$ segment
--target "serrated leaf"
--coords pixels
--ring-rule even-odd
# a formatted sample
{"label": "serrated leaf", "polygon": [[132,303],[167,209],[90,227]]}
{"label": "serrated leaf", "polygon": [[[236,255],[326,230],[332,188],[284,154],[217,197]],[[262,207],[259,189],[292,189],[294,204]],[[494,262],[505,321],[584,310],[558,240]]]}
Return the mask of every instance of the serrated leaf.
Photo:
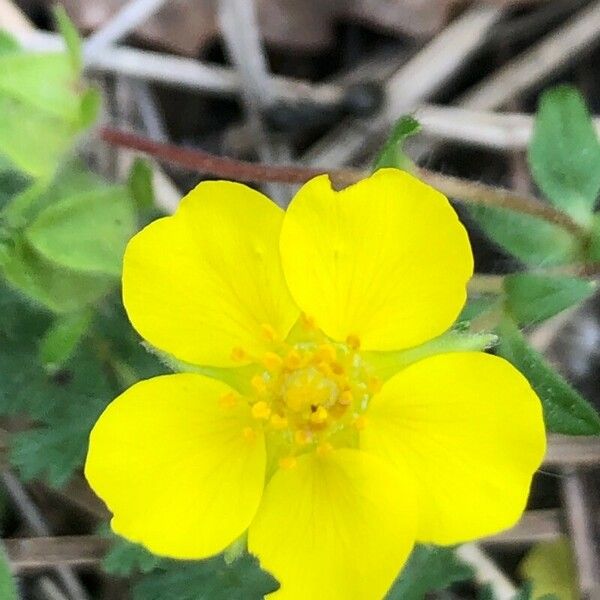
{"label": "serrated leaf", "polygon": [[411,116],[405,115],[400,118],[393,127],[391,132],[380,153],[374,162],[373,167],[374,171],[381,168],[391,167],[394,168],[409,169],[412,164],[412,160],[403,152],[403,144],[407,138],[414,135],[420,131],[421,127],[418,121]]}
{"label": "serrated leaf", "polygon": [[102,527],[101,534],[109,538],[113,542],[111,547],[105,556],[102,562],[102,567],[104,571],[110,574],[123,577],[138,573],[149,573],[159,566],[163,559],[153,554],[141,545],[132,543],[114,533],[107,527]]}
{"label": "serrated leaf", "polygon": [[0,543],[0,598],[3,600],[18,600],[19,596],[15,582],[13,578],[8,558],[1,542]]}
{"label": "serrated leaf", "polygon": [[594,435],[600,433],[600,417],[591,405],[559,374],[553,369],[537,351],[530,347],[514,322],[506,317],[498,329],[500,340],[497,348],[498,354],[506,359],[522,372],[529,381],[541,400],[547,429],[552,432],[574,435]]}
{"label": "serrated leaf", "polygon": [[537,543],[528,553],[519,566],[520,574],[532,584],[532,599],[539,600],[543,597],[548,598],[553,595],[559,600],[575,600],[579,598],[576,569],[572,552],[568,541],[565,537],[554,541]]}
{"label": "serrated leaf", "polygon": [[88,309],[80,312],[68,314],[57,317],[51,327],[45,334],[41,341],[40,350],[40,360],[42,364],[50,373],[54,373],[63,366],[66,361],[72,356],[77,346],[89,328],[92,316],[92,312]]}
{"label": "serrated leaf", "polygon": [[532,324],[541,322],[581,302],[593,294],[597,286],[594,282],[574,277],[560,276],[550,276],[525,273],[507,275],[504,279],[504,286],[506,294],[506,309],[519,324]]}
{"label": "serrated leaf", "polygon": [[139,210],[146,210],[154,207],[154,193],[152,180],[153,176],[153,171],[152,167],[148,161],[141,158],[136,158],[129,172],[127,184],[131,194]]}
{"label": "serrated leaf", "polygon": [[4,254],[3,261],[0,265],[0,272],[11,285],[29,298],[52,311],[58,313],[76,312],[88,306],[107,294],[115,284],[114,277],[102,274],[87,274],[58,267],[37,253],[25,240],[18,238],[13,241],[9,252]]}
{"label": "serrated leaf", "polygon": [[540,267],[573,263],[583,259],[583,252],[576,238],[563,228],[532,216],[519,213],[505,209],[485,206],[472,206],[468,212],[483,230],[489,238],[517,258],[525,263]]}
{"label": "serrated leaf", "polygon": [[458,558],[451,548],[426,545],[417,545],[400,575],[386,596],[386,600],[423,600],[427,593],[444,589],[454,583],[470,579],[473,575],[472,569]]}
{"label": "serrated leaf", "polygon": [[561,86],[546,92],[542,95],[535,121],[533,135],[528,154],[529,163],[535,182],[554,205],[568,213],[579,222],[588,223],[600,190],[600,144],[590,115],[581,94],[573,87]]}
{"label": "serrated leaf", "polygon": [[40,255],[53,264],[76,271],[104,274],[119,277],[121,273],[122,259],[126,244],[135,231],[135,214],[128,194],[125,188],[118,186],[107,186],[65,198],[50,206],[40,213],[35,220],[25,231],[26,240]]}
{"label": "serrated leaf", "polygon": [[53,12],[59,30],[65,42],[71,63],[72,68],[74,73],[79,74],[82,70],[83,61],[82,58],[82,42],[77,29],[69,17],[63,6],[59,5],[55,5]]}
{"label": "serrated leaf", "polygon": [[266,594],[274,592],[278,587],[276,580],[258,566],[258,561],[250,555],[245,555],[228,566],[221,555],[204,561],[186,562],[165,561],[157,570],[141,578],[133,589],[133,600],[163,600],[167,598],[175,598],[179,600],[262,600]]}

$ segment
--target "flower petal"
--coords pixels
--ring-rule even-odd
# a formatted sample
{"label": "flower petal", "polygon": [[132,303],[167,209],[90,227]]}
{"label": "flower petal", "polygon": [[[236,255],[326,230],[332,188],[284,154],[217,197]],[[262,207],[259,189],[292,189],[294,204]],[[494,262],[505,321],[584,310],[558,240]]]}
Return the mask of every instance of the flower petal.
{"label": "flower petal", "polygon": [[92,430],[85,471],[89,483],[114,514],[112,526],[117,533],[148,548],[156,554],[185,559],[197,559],[210,556],[224,549],[245,531],[255,514],[263,492],[266,457],[263,435],[243,435],[244,429],[252,424],[247,404],[242,399],[234,407],[226,407],[220,398],[232,391],[226,384],[195,374],[178,374],[158,377],[135,384],[110,404]]}
{"label": "flower petal", "polygon": [[334,191],[326,174],[315,178],[302,187],[289,206],[282,229],[280,247],[285,276],[292,294],[298,305],[332,338],[343,342],[349,335],[358,336],[364,350],[394,350],[414,346],[440,334],[450,326],[457,316],[466,299],[465,286],[472,273],[473,259],[466,231],[446,198],[440,193],[406,173],[395,169],[381,169],[370,177],[340,192]]}
{"label": "flower petal", "polygon": [[138,233],[129,243],[124,257],[123,298],[130,320],[139,333],[154,346],[184,361],[199,365],[226,367],[233,365],[232,350],[239,347],[251,354],[262,354],[269,345],[262,326],[267,325],[282,339],[287,335],[298,315],[283,278],[278,251],[278,240],[284,212],[260,193],[238,183],[219,181],[201,183],[183,199],[175,215],[157,220]]}
{"label": "flower petal", "polygon": [[309,598],[379,600],[383,597],[412,549],[416,526],[414,498],[410,475],[405,479],[389,465],[377,458],[355,450],[342,449],[321,457],[312,453],[299,457],[296,467],[276,472],[267,488],[257,516],[249,530],[249,549],[259,557],[262,566],[273,573],[282,586],[273,596],[280,600],[302,600]]}
{"label": "flower petal", "polygon": [[545,450],[545,435],[540,401],[523,376],[509,363],[501,358],[481,353],[454,353],[434,356],[413,364],[390,379],[373,399],[368,412],[368,425],[361,433],[361,448],[394,462],[401,467],[410,466],[419,484],[419,541],[441,544],[453,544],[492,534],[512,526],[521,516],[528,497],[532,476],[541,463]]}

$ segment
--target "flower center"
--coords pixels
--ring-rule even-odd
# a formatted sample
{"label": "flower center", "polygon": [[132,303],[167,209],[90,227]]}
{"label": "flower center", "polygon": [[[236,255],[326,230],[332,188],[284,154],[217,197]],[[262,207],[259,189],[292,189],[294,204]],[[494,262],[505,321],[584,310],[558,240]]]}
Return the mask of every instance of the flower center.
{"label": "flower center", "polygon": [[[252,415],[258,427],[262,427],[265,433],[269,452],[277,455],[281,467],[292,467],[295,463],[295,457],[309,451],[326,452],[336,447],[356,445],[358,431],[367,425],[364,413],[373,394],[380,386],[378,380],[371,376],[359,352],[360,342],[356,336],[349,336],[346,343],[334,343],[315,327],[305,322],[299,334],[289,335],[294,340],[273,344],[273,350],[266,353],[260,360],[260,367],[251,380],[253,394],[250,399]],[[255,435],[255,430],[249,427],[248,436]]]}

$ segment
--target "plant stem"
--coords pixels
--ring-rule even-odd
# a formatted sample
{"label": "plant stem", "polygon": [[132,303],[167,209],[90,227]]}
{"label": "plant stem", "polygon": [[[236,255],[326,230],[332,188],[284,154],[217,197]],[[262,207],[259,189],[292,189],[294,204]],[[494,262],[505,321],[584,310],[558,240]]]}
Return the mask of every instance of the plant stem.
{"label": "plant stem", "polygon": [[[301,184],[323,173],[329,173],[335,188],[344,187],[368,176],[368,171],[353,168],[334,169],[294,166],[281,166],[238,160],[215,155],[202,150],[185,148],[170,144],[158,142],[136,134],[112,128],[102,128],[100,134],[103,140],[114,145],[139,151],[150,155],[156,159],[196,171],[220,177],[253,182],[276,182],[294,184]],[[415,174],[424,181],[461,203],[494,206],[539,218],[558,226],[583,239],[587,236],[587,231],[576,223],[567,215],[546,204],[534,197],[516,193],[509,190],[440,174],[421,168],[415,168]]]}

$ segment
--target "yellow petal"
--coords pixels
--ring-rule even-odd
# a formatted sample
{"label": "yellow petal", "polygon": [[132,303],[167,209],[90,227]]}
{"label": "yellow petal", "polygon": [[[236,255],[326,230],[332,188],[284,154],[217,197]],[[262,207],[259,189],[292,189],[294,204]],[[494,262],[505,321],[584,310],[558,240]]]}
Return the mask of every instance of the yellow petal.
{"label": "yellow petal", "polygon": [[443,195],[406,173],[395,169],[382,169],[370,177],[340,192],[334,191],[326,174],[311,180],[295,196],[285,216],[280,245],[285,276],[292,294],[298,305],[332,338],[343,342],[350,336],[360,340],[362,350],[394,350],[413,346],[439,335],[453,323],[465,301],[465,286],[472,273],[473,259],[467,235],[450,204]]}
{"label": "yellow petal", "polygon": [[545,435],[540,401],[523,376],[504,359],[481,353],[453,353],[434,356],[413,364],[390,379],[373,399],[368,411],[369,425],[361,433],[361,448],[394,462],[401,467],[410,466],[419,484],[419,541],[441,544],[453,544],[492,534],[512,526],[521,516],[528,497],[532,476],[541,463],[545,450]]}
{"label": "yellow petal", "polygon": [[226,384],[195,374],[179,374],[159,377],[137,383],[109,405],[93,429],[84,472],[91,486],[114,514],[112,526],[117,533],[132,541],[141,543],[156,554],[185,559],[198,559],[210,556],[224,549],[246,530],[257,509],[263,491],[266,456],[262,435],[247,435],[252,422],[246,402],[223,402],[224,398],[232,399],[232,391]]}
{"label": "yellow petal", "polygon": [[256,518],[249,530],[249,549],[259,557],[262,566],[274,574],[281,584],[280,590],[271,596],[279,600],[303,600],[308,599],[347,600],[354,597],[363,600],[381,600],[401,568],[413,546],[416,526],[413,486],[410,475],[403,476],[383,461],[356,450],[345,449],[330,452],[322,456],[312,453],[299,458],[295,466],[277,471],[269,483]]}
{"label": "yellow petal", "polygon": [[[183,199],[175,215],[157,220],[144,229],[130,241],[124,257],[123,298],[130,320],[139,333],[154,346],[184,361],[200,365],[227,367],[248,361],[247,354],[263,355],[270,343],[268,332],[278,337],[285,337],[298,317],[298,312],[290,297],[282,274],[278,250],[278,240],[284,213],[263,195],[241,184],[220,181],[201,183]],[[234,361],[231,353],[244,350]]]}

